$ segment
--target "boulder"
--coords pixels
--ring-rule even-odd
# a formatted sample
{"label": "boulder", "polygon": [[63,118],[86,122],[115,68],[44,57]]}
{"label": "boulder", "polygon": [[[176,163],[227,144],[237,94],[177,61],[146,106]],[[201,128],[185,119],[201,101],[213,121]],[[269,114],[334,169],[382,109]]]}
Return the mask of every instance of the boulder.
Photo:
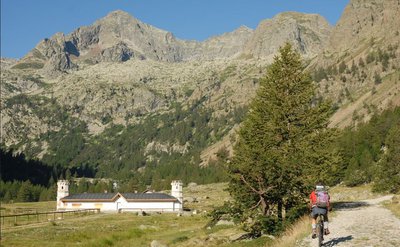
{"label": "boulder", "polygon": [[220,220],[215,224],[218,225],[235,225],[235,223],[231,220]]}
{"label": "boulder", "polygon": [[150,245],[152,247],[168,247],[168,245],[164,244],[163,244],[157,240],[153,240]]}
{"label": "boulder", "polygon": [[197,183],[192,182],[188,184],[188,188],[192,188],[197,186]]}

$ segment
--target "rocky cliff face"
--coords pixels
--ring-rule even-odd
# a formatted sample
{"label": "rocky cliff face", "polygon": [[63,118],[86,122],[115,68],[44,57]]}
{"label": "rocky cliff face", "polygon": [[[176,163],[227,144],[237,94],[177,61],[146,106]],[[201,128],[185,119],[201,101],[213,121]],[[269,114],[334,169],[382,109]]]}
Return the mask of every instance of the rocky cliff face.
{"label": "rocky cliff face", "polygon": [[350,125],[356,119],[360,121],[367,121],[371,115],[372,109],[384,109],[391,105],[396,105],[400,104],[399,89],[396,83],[398,79],[400,60],[399,38],[400,28],[400,0],[351,0],[345,9],[339,21],[332,31],[327,44],[316,59],[311,62],[311,69],[316,69],[320,75],[325,74],[324,79],[319,83],[321,90],[321,95],[332,98],[340,107],[332,119],[332,126],[344,127]]}
{"label": "rocky cliff face", "polygon": [[396,39],[399,40],[400,20],[399,16],[400,10],[400,0],[351,0],[345,9],[339,21],[333,30],[329,41],[329,45],[328,49],[337,53],[343,52],[350,49],[357,49],[361,46],[371,41],[371,39],[381,40],[385,40],[385,42],[390,42]]}
{"label": "rocky cliff face", "polygon": [[240,55],[242,51],[244,46],[252,36],[254,32],[253,30],[245,26],[242,26],[237,29],[231,32],[223,34],[218,36],[212,37],[208,39],[203,42],[191,41],[182,41],[182,48],[183,60],[187,61],[200,60],[208,60],[223,59],[234,58]]}

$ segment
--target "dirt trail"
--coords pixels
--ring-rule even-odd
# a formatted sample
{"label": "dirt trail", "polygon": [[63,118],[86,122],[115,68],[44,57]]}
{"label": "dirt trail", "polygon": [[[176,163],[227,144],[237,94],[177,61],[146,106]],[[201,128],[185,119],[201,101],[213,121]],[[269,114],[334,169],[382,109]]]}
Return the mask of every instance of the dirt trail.
{"label": "dirt trail", "polygon": [[[380,203],[387,200],[391,200],[392,196],[385,196],[376,199],[366,200],[357,202],[345,203],[340,204],[336,210],[336,215],[330,218],[330,224],[329,226],[331,234],[325,237],[324,244],[323,246],[328,247],[338,246],[343,247],[370,247],[387,247],[391,246],[396,247],[400,247],[400,219],[396,218],[389,210],[384,208]],[[317,240],[312,240],[310,235],[299,245],[303,247],[317,246]]]}

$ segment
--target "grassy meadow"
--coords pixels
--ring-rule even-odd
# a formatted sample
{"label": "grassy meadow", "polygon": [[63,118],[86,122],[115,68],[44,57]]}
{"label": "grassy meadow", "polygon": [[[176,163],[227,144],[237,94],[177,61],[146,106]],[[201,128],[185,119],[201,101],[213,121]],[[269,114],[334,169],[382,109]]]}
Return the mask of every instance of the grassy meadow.
{"label": "grassy meadow", "polygon": [[[104,213],[60,220],[18,226],[2,229],[1,236],[1,246],[130,246],[150,246],[151,242],[155,240],[162,244],[170,246],[245,246],[257,246],[264,245],[272,239],[265,237],[250,241],[232,243],[229,239],[244,233],[238,226],[226,225],[207,227],[209,220],[207,214],[213,207],[222,205],[224,201],[229,200],[229,194],[224,190],[227,184],[204,185],[192,186],[184,189],[185,198],[189,199],[184,207],[190,208],[192,212],[186,212],[180,217],[176,213],[156,214],[140,216],[134,213],[123,213],[119,214],[109,213]],[[38,202],[36,203],[15,203],[2,205],[2,215],[27,212],[54,211],[56,202]],[[193,214],[194,209],[197,213]]]}
{"label": "grassy meadow", "polygon": [[19,214],[24,213],[43,212],[54,211],[56,208],[56,202],[54,201],[51,201],[47,202],[32,202],[16,203],[6,204],[2,203],[1,205],[2,215]]}

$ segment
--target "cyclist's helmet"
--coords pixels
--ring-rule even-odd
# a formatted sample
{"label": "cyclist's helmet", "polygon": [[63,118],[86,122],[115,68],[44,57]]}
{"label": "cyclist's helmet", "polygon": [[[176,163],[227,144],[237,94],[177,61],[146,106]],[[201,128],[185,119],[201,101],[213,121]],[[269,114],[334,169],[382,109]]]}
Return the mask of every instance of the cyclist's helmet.
{"label": "cyclist's helmet", "polygon": [[322,181],[318,181],[317,185],[316,183],[316,189],[315,187],[316,191],[321,191],[325,190],[325,186],[323,185]]}

